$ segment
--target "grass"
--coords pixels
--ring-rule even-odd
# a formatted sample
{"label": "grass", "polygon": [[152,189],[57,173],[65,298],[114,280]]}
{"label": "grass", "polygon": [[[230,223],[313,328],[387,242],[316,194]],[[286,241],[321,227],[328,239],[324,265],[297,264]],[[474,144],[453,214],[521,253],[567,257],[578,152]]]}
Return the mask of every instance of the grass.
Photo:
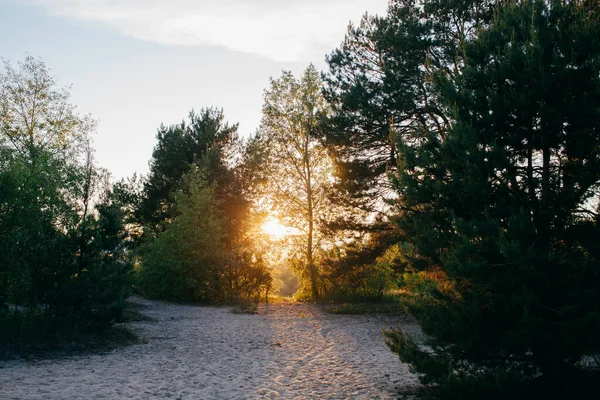
{"label": "grass", "polygon": [[270,295],[269,294],[267,303],[272,304],[292,304],[297,302],[293,297],[277,295]]}
{"label": "grass", "polygon": [[0,360],[7,360],[20,358],[31,361],[50,359],[64,358],[70,356],[86,354],[103,354],[120,347],[143,342],[133,331],[126,327],[117,325],[109,327],[105,331],[98,333],[75,333],[71,335],[54,338],[50,340],[40,340],[33,342],[22,342],[0,345]]}
{"label": "grass", "polygon": [[84,332],[72,323],[53,320],[38,314],[20,314],[0,313],[0,360],[7,360],[20,358],[33,361],[37,360],[62,358],[75,355],[94,354],[103,354],[115,349],[133,344],[144,343],[134,331],[120,323],[155,320],[142,314],[138,305],[128,302],[118,325],[113,325],[99,332]]}
{"label": "grass", "polygon": [[238,314],[257,314],[258,310],[258,304],[254,302],[250,301],[240,300],[234,307],[232,310],[233,313]]}
{"label": "grass", "polygon": [[326,311],[334,314],[351,315],[374,314],[403,314],[405,311],[401,295],[396,293],[391,293],[375,299],[354,298],[340,299],[340,298],[332,300],[323,307]]}

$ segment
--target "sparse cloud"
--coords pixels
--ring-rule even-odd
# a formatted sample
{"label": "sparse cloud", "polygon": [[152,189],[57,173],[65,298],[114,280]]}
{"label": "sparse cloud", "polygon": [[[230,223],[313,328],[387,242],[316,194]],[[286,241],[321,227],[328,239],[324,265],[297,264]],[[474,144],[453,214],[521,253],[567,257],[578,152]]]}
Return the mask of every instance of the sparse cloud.
{"label": "sparse cloud", "polygon": [[221,45],[234,50],[257,54],[281,61],[302,61],[322,56],[339,44],[350,20],[357,22],[365,12],[382,14],[386,8],[388,0],[221,0],[213,1],[191,0],[28,0],[33,3],[43,6],[52,14],[80,21],[99,23],[128,36],[143,40],[169,45]]}

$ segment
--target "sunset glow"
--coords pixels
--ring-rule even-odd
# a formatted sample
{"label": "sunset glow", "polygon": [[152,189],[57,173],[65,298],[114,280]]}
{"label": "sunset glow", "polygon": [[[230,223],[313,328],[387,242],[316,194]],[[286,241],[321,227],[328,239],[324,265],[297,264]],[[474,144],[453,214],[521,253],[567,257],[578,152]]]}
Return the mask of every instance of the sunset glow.
{"label": "sunset glow", "polygon": [[284,237],[289,234],[287,227],[283,225],[276,219],[270,217],[262,226],[263,232],[269,235],[274,239],[280,240]]}

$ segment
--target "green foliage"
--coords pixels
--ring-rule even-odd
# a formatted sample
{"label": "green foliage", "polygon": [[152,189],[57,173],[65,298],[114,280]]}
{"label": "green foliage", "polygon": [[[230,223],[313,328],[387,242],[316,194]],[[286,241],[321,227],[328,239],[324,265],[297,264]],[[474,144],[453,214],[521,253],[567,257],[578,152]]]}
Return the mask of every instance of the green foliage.
{"label": "green foliage", "polygon": [[289,297],[293,296],[297,292],[300,287],[300,283],[296,275],[288,265],[284,265],[280,270],[275,270],[273,274],[275,282],[274,284],[276,291],[280,296]]}
{"label": "green foliage", "polygon": [[69,268],[67,273],[73,273],[66,279],[57,283],[60,288],[60,293],[55,297],[57,315],[69,318],[76,316],[81,319],[80,324],[84,330],[93,331],[100,330],[121,318],[127,296],[129,295],[132,282],[132,264],[123,246],[124,232],[122,212],[116,206],[106,203],[97,204],[97,217],[89,217],[71,239],[80,244],[77,255],[78,259],[75,270]]}
{"label": "green foliage", "polygon": [[588,372],[580,364],[581,359],[600,351],[597,334],[600,330],[600,298],[596,289],[600,283],[597,256],[600,230],[596,211],[600,172],[597,131],[600,109],[594,99],[600,94],[600,48],[594,39],[599,33],[592,3],[527,1],[499,5],[489,25],[480,27],[475,37],[464,37],[460,46],[464,62],[457,77],[442,68],[433,69],[431,78],[452,124],[442,131],[425,126],[414,127],[411,135],[396,132],[400,157],[397,179],[399,226],[406,234],[408,267],[418,275],[405,277],[406,287],[414,291],[406,301],[429,338],[426,350],[401,331],[388,332],[388,344],[430,384],[440,385],[437,395],[444,398],[514,397],[520,390],[524,399],[542,387],[545,398],[562,398],[589,390]]}
{"label": "green foliage", "polygon": [[138,234],[132,236],[132,240],[142,244],[139,250],[142,262],[137,275],[137,285],[142,292],[151,297],[183,302],[232,302],[241,297],[256,297],[271,290],[271,278],[260,254],[246,236],[250,217],[247,196],[252,176],[246,164],[234,162],[236,146],[241,144],[236,137],[237,125],[226,124],[222,111],[208,108],[197,114],[192,111],[188,123],[160,128],[157,136],[158,142],[154,149],[150,173],[141,190],[135,187],[135,181],[121,186],[123,203],[131,210],[130,219],[137,228]]}
{"label": "green foliage", "polygon": [[[299,300],[317,300],[313,295],[313,287],[316,292],[324,293],[325,289],[322,285],[322,280],[318,280],[315,285],[312,284],[311,277],[311,270],[306,265],[305,261],[301,258],[293,257],[288,260],[290,271],[297,277],[299,285],[293,295],[294,299]],[[314,271],[318,274],[317,266],[315,264]]]}
{"label": "green foliage", "polygon": [[10,313],[0,313],[0,360],[17,358],[36,360],[69,356],[78,353],[86,354],[95,353],[104,353],[121,346],[139,343],[139,339],[134,332],[123,326],[111,326],[99,332],[84,332],[74,321],[51,318],[41,312],[28,311],[16,314]]}
{"label": "green foliage", "polygon": [[150,297],[181,302],[212,302],[233,301],[243,297],[248,299],[257,298],[263,294],[267,295],[271,287],[271,277],[270,272],[260,256],[242,247],[230,247],[226,239],[227,217],[221,209],[215,186],[209,184],[205,170],[201,169],[191,172],[183,177],[182,190],[175,194],[177,216],[156,239],[144,244],[140,250],[142,262],[137,274],[137,285],[142,292]]}
{"label": "green foliage", "polygon": [[379,314],[395,314],[400,315],[405,313],[405,307],[401,301],[402,297],[396,294],[387,294],[375,299],[369,299],[361,298],[351,299],[345,298],[343,301],[351,300],[353,302],[344,302],[340,303],[334,300],[334,303],[326,308],[330,312],[335,314],[350,315]]}
{"label": "green foliage", "polygon": [[371,233],[366,240],[355,240],[343,246],[337,247],[328,253],[323,262],[323,275],[326,286],[327,297],[335,299],[352,299],[373,300],[380,299],[386,292],[398,288],[398,279],[405,266],[398,246],[394,241],[397,236],[388,232],[377,234]]}
{"label": "green foliage", "polygon": [[[416,343],[402,331],[388,332],[388,343],[435,391],[429,392],[443,398],[515,397],[521,387],[524,398],[531,398],[536,388],[545,387],[544,396],[564,398],[587,388],[590,373],[579,362],[598,351],[600,297],[593,288],[599,285],[598,255],[599,245],[598,190],[600,183],[598,144],[600,57],[597,3],[584,1],[442,1],[438,2],[392,1],[385,17],[365,17],[360,26],[351,28],[341,47],[328,58],[331,72],[326,78],[326,95],[335,112],[328,122],[327,138],[335,153],[346,196],[361,206],[379,205],[389,189],[377,180],[390,171],[395,194],[388,196],[387,218],[396,224],[395,242],[402,243],[397,260],[405,271],[400,283],[407,293],[405,301],[429,338],[425,345]],[[379,257],[374,243],[363,248],[366,257]]]}
{"label": "green foliage", "polygon": [[494,1],[480,0],[454,0],[430,1],[423,4],[414,0],[395,0],[390,2],[387,15],[380,17],[366,14],[357,26],[352,25],[340,46],[327,57],[330,72],[325,75],[325,96],[334,110],[324,127],[327,142],[334,150],[337,173],[340,177],[340,198],[358,207],[370,210],[382,210],[382,198],[392,198],[387,174],[396,170],[398,150],[392,137],[392,132],[412,137],[416,126],[436,130],[444,129],[448,124],[446,105],[440,101],[439,94],[431,84],[430,75],[434,69],[442,69],[452,76],[458,72],[462,59],[460,46],[462,38],[471,36],[488,21]]}
{"label": "green foliage", "polygon": [[225,266],[221,275],[221,279],[227,282],[226,295],[231,301],[244,299],[258,301],[263,297],[267,299],[272,287],[272,280],[271,272],[261,255],[248,251],[242,251],[238,250],[233,252],[233,255]]}
{"label": "green foliage", "polygon": [[163,125],[159,128],[157,135],[158,142],[154,149],[150,166],[150,172],[143,185],[143,193],[137,203],[136,216],[139,222],[155,234],[164,230],[167,219],[175,217],[176,212],[173,208],[175,204],[174,196],[177,191],[183,189],[181,178],[190,171],[193,165],[206,167],[209,183],[218,182],[218,190],[229,190],[228,184],[234,189],[229,172],[225,165],[227,153],[232,143],[236,139],[237,125],[229,125],[225,120],[222,110],[211,108],[205,108],[196,113],[192,110],[189,115],[189,121],[167,127]]}
{"label": "green foliage", "polygon": [[315,254],[325,239],[325,222],[333,211],[333,204],[329,202],[326,192],[331,183],[332,163],[325,149],[320,142],[319,121],[328,111],[326,102],[321,93],[321,80],[314,66],[310,65],[298,79],[290,71],[284,71],[279,79],[271,79],[269,88],[264,93],[263,117],[261,124],[259,137],[265,149],[264,167],[267,174],[264,180],[263,207],[267,208],[270,215],[279,219],[281,223],[296,230],[298,235],[290,235],[289,239],[293,241],[294,264],[298,270],[302,270],[301,283],[310,290],[310,297],[316,299],[319,295],[320,280],[315,258]]}
{"label": "green foliage", "polygon": [[83,332],[104,330],[119,317],[130,281],[131,266],[122,247],[123,225],[121,211],[110,203],[110,193],[101,190],[102,173],[95,167],[88,134],[93,127],[93,121],[78,116],[69,102],[69,91],[58,89],[44,64],[32,58],[27,58],[16,70],[7,62],[0,78],[0,192],[0,304],[3,321],[11,321],[2,332],[2,341],[16,342],[36,334],[46,338],[66,332]]}
{"label": "green foliage", "polygon": [[[345,266],[335,266],[340,272],[375,264],[387,247],[397,242],[406,242],[407,231],[394,225],[395,212],[390,205],[397,196],[389,177],[397,171],[400,148],[396,145],[395,135],[401,136],[408,144],[438,139],[449,125],[448,105],[440,100],[440,96],[431,79],[434,71],[442,69],[454,79],[462,63],[461,38],[471,36],[489,20],[492,1],[459,1],[453,0],[418,2],[413,0],[390,1],[386,17],[365,15],[358,25],[352,25],[340,46],[327,57],[330,72],[324,76],[325,86],[324,93],[333,112],[322,124],[325,140],[334,158],[336,181],[332,197],[352,211],[338,214],[334,223],[329,223],[332,229],[351,232],[364,243],[351,243],[342,250]],[[364,238],[369,235],[377,237],[366,245]],[[431,132],[432,138],[425,138],[423,132]]]}
{"label": "green foliage", "polygon": [[185,176],[186,190],[176,194],[178,216],[151,242],[141,249],[142,260],[137,283],[142,292],[151,297],[176,301],[215,301],[220,293],[218,274],[218,266],[223,263],[223,231],[224,221],[216,200],[214,187],[208,185],[205,173],[198,171]]}
{"label": "green foliage", "polygon": [[383,256],[378,258],[373,263],[359,264],[351,262],[348,258],[344,257],[336,259],[332,258],[325,261],[325,266],[324,276],[328,286],[326,292],[329,298],[341,298],[370,300],[374,300],[382,298],[384,294],[390,290],[398,288],[395,279],[396,273],[393,268],[389,258],[391,254],[387,253]]}

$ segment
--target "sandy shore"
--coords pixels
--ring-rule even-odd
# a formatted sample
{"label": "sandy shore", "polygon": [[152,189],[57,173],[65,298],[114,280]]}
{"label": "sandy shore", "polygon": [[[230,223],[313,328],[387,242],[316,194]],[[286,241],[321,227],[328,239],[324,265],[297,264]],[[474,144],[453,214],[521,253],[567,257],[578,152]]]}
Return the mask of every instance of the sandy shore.
{"label": "sandy shore", "polygon": [[278,304],[262,305],[256,315],[232,313],[230,307],[194,307],[135,299],[148,306],[143,312],[158,321],[131,323],[131,327],[138,331],[149,343],[120,348],[108,354],[83,356],[31,363],[18,360],[0,363],[0,399],[151,399],[156,398],[191,399],[398,399],[398,389],[418,386],[418,380],[384,344],[380,328],[396,326],[397,317],[386,315],[336,315],[325,313],[317,306],[305,304]]}

